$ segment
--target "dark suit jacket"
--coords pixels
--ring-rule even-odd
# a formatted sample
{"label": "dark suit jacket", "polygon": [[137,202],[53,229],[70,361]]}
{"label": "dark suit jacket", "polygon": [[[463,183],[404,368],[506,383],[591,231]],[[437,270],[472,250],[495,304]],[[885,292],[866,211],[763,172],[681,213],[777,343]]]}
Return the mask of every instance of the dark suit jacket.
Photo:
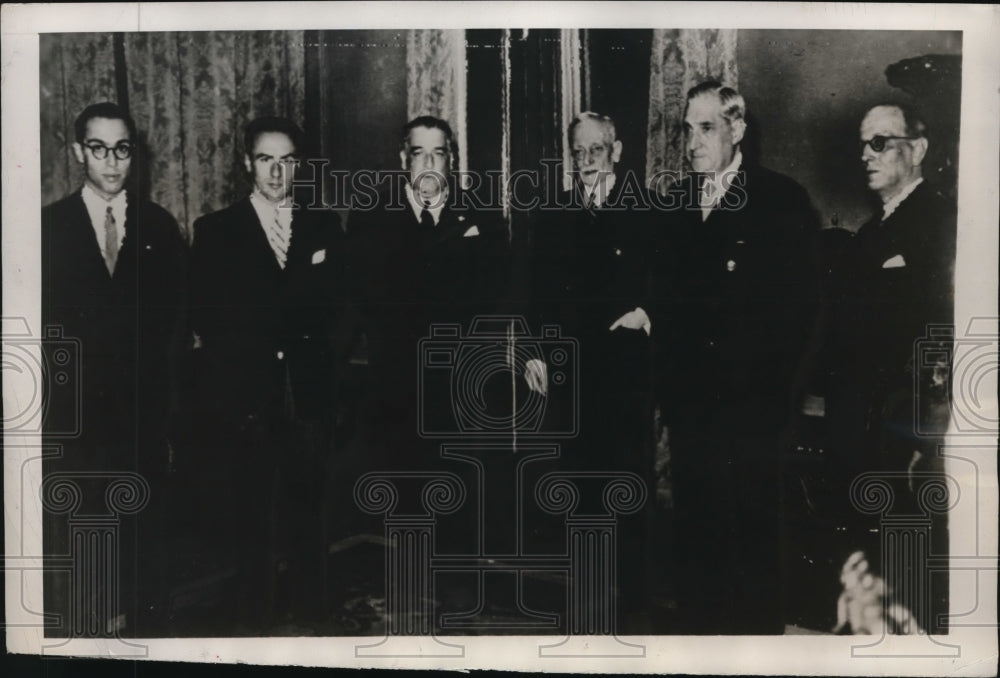
{"label": "dark suit jacket", "polygon": [[624,313],[648,304],[648,273],[652,252],[650,199],[644,195],[632,200],[621,196],[623,185],[619,180],[605,203],[597,208],[584,207],[579,191],[561,192],[558,203],[565,208],[537,211],[530,232],[530,306],[533,323],[559,323],[565,335],[598,341],[609,335],[608,327]]}
{"label": "dark suit jacket", "polygon": [[79,190],[42,210],[42,272],[43,324],[59,326],[64,337],[79,339],[81,382],[75,384],[71,397],[60,399],[55,388],[49,416],[50,432],[71,415],[68,409],[82,403],[83,439],[101,443],[134,445],[137,432],[148,442],[150,435],[162,441],[169,409],[183,297],[183,243],[175,219],[157,204],[128,197],[124,237],[113,276],[109,275]]}
{"label": "dark suit jacket", "polygon": [[[458,323],[466,334],[473,316],[494,312],[507,284],[507,235],[500,213],[477,210],[466,204],[461,192],[453,191],[433,230],[425,233],[402,192],[393,205],[389,194],[382,193],[373,209],[351,212],[349,231],[352,244],[351,273],[355,297],[368,342],[368,356],[374,394],[377,400],[405,410],[414,407],[416,401],[419,340],[429,336],[432,324]],[[466,235],[474,226],[479,235]]]}
{"label": "dark suit jacket", "polygon": [[194,225],[195,235],[192,249],[190,299],[192,328],[201,340],[201,391],[207,408],[238,418],[250,415],[280,415],[285,405],[286,364],[297,416],[311,418],[331,408],[339,362],[337,334],[342,328],[348,296],[344,276],[345,256],[344,239],[337,215],[329,210],[296,209],[293,214],[292,233],[285,269],[279,266],[249,197],[222,210],[199,218]]}
{"label": "dark suit jacket", "polygon": [[[635,447],[638,439],[631,434],[646,430],[641,416],[649,382],[648,337],[644,331],[621,328],[609,332],[610,326],[624,314],[642,306],[649,315],[649,272],[653,253],[651,200],[645,192],[635,195],[623,191],[625,184],[619,179],[601,207],[586,207],[582,189],[560,193],[557,203],[562,209],[539,209],[535,214],[529,231],[528,266],[528,315],[536,337],[544,325],[558,325],[562,337],[577,341],[578,383],[572,385],[577,402],[564,402],[571,394],[550,385],[551,407],[578,407],[582,441],[589,456],[605,463],[619,455],[610,448]],[[572,412],[562,411],[559,416],[571,416]]]}
{"label": "dark suit jacket", "polygon": [[697,633],[780,633],[784,622],[780,605],[779,494],[780,432],[791,417],[796,374],[816,310],[818,281],[813,248],[816,220],[806,191],[790,178],[751,164],[743,168],[720,204],[703,223],[697,195],[697,177],[689,176],[674,189],[661,233],[657,294],[662,298],[653,321],[659,370],[658,381],[662,413],[669,430],[679,576],[690,582],[680,595]]}
{"label": "dark suit jacket", "polygon": [[[825,347],[829,372],[828,417],[839,450],[868,457],[856,461],[869,468],[876,458],[871,455],[897,447],[904,464],[914,449],[932,450],[935,441],[915,435],[917,424],[924,433],[944,433],[948,423],[948,385],[933,386],[933,363],[919,364],[917,341],[927,337],[921,346],[932,355],[943,342],[944,356],[952,341],[949,335],[941,343],[928,336],[929,325],[950,325],[953,321],[953,281],[956,239],[956,206],[924,181],[903,201],[884,223],[880,212],[860,229],[849,245],[836,276],[838,287],[833,296],[829,334]],[[919,415],[923,422],[913,422],[914,394],[921,396]],[[950,359],[938,368],[944,377],[951,369]]]}
{"label": "dark suit jacket", "polygon": [[752,164],[743,168],[720,204],[703,223],[697,195],[697,177],[691,174],[672,191],[669,211],[661,227],[656,288],[658,296],[653,336],[657,346],[661,403],[667,423],[704,423],[706,414],[730,407],[751,430],[774,431],[790,408],[797,368],[818,304],[818,283],[814,247],[817,220],[806,191],[790,178]]}

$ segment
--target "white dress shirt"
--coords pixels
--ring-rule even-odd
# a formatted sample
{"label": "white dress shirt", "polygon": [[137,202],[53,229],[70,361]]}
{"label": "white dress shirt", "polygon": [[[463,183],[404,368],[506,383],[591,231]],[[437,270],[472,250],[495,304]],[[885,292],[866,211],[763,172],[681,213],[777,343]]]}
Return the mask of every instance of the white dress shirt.
{"label": "white dress shirt", "polygon": [[616,174],[610,173],[605,176],[603,181],[597,181],[589,193],[587,203],[595,208],[600,207],[607,199],[614,187],[616,182]]}
{"label": "white dress shirt", "polygon": [[725,193],[729,188],[742,162],[742,153],[738,148],[729,166],[722,173],[707,174],[705,183],[700,194],[700,203],[703,221],[707,220],[711,212],[719,203]]}
{"label": "white dress shirt", "polygon": [[108,205],[112,208],[112,212],[118,237],[118,251],[120,251],[125,235],[125,225],[127,201],[126,191],[121,191],[110,200],[105,199],[94,191],[89,185],[85,184],[81,190],[81,196],[85,204],[102,256],[107,259],[105,225]]}
{"label": "white dress shirt", "polygon": [[[292,214],[291,201],[284,201],[280,204],[276,204],[270,201],[255,189],[250,196],[252,205],[266,234],[269,234],[269,230],[276,219],[281,227],[288,247],[290,247],[292,231]],[[276,258],[281,259],[276,247],[269,236],[268,241],[275,253]]]}
{"label": "white dress shirt", "polygon": [[887,201],[883,203],[883,212],[882,221],[885,221],[890,216],[906,197],[908,197],[923,180],[922,176],[906,186],[899,192]]}
{"label": "white dress shirt", "polygon": [[429,210],[434,220],[435,225],[439,223],[440,216],[447,201],[448,191],[442,192],[432,200],[428,201],[431,205],[426,207],[424,199],[417,196],[413,190],[411,184],[407,183],[404,189],[409,203],[417,220],[420,221],[422,212],[425,208]]}

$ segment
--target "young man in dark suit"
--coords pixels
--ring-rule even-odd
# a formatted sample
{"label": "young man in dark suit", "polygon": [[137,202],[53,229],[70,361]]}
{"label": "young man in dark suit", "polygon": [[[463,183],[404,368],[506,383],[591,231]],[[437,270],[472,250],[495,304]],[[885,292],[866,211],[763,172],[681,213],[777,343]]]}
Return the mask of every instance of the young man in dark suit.
{"label": "young man in dark suit", "polygon": [[669,430],[680,605],[690,633],[783,633],[778,521],[781,433],[790,420],[796,395],[796,371],[816,309],[817,285],[812,242],[817,223],[807,192],[792,179],[746,161],[739,147],[746,128],[744,97],[718,82],[705,82],[689,90],[685,114],[686,156],[693,171],[670,193],[671,210],[662,226],[657,291],[661,301],[651,323],[657,350],[657,390],[663,418]]}
{"label": "young man in dark suit", "polygon": [[[220,485],[212,489],[223,504],[235,497],[237,554],[241,577],[240,600],[249,623],[259,622],[272,603],[276,545],[269,539],[275,529],[272,503],[287,505],[280,528],[290,551],[297,592],[294,613],[311,621],[321,614],[325,548],[322,493],[326,461],[332,449],[337,372],[341,359],[337,339],[346,315],[343,234],[337,215],[327,207],[294,203],[291,186],[303,139],[299,127],[287,119],[270,117],[253,120],[244,131],[245,165],[254,186],[250,195],[228,207],[197,219],[191,256],[190,317],[200,369],[200,414],[205,418],[200,430],[214,432],[206,453],[213,456]],[[275,474],[280,478],[283,490],[275,495]]]}
{"label": "young man in dark suit", "polygon": [[[42,324],[60,329],[64,337],[79,340],[80,386],[72,402],[50,399],[48,421],[65,421],[74,408],[80,406],[80,435],[63,441],[63,456],[46,463],[46,472],[139,472],[148,484],[150,504],[138,515],[138,529],[142,544],[137,574],[130,565],[119,595],[128,633],[136,630],[136,596],[141,593],[140,628],[155,605],[161,607],[166,585],[157,566],[163,539],[159,518],[163,513],[168,465],[167,429],[173,391],[183,296],[183,243],[175,219],[159,206],[143,198],[129,181],[136,150],[135,124],[127,112],[114,103],[106,102],[89,106],[75,119],[73,153],[85,172],[81,189],[42,210]],[[107,512],[101,487],[83,483],[84,513]],[[135,542],[119,540],[122,568],[137,558]],[[66,537],[58,520],[46,524],[54,540]],[[67,545],[48,540],[50,553],[67,551]],[[52,580],[45,593],[59,595],[61,583]],[[99,634],[108,633],[102,618]],[[126,520],[121,529],[132,529]]]}

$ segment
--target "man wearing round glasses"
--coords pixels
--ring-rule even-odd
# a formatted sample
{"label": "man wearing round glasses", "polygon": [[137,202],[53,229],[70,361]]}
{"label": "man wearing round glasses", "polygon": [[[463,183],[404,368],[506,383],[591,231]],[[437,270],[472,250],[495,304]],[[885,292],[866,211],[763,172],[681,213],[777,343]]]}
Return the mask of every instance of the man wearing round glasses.
{"label": "man wearing round glasses", "polygon": [[[62,457],[46,461],[44,473],[68,472],[139,473],[149,485],[150,502],[137,517],[136,534],[149,539],[134,570],[123,557],[118,609],[96,608],[83,614],[110,615],[101,625],[122,614],[126,633],[142,633],[165,599],[163,558],[156,553],[157,538],[162,532],[164,482],[168,468],[167,428],[181,317],[183,243],[176,221],[166,210],[137,194],[128,182],[135,154],[136,126],[128,113],[115,103],[105,102],[89,106],[75,119],[72,152],[83,171],[82,188],[42,210],[42,318],[45,328],[58,328],[65,340],[79,344],[66,373],[79,375],[69,388],[60,388],[58,371],[46,386],[48,402],[44,430],[46,436],[77,435],[55,438],[64,447]],[[46,553],[69,553],[66,516],[50,516],[46,524]],[[66,612],[69,602],[64,580],[46,582],[46,609]],[[103,487],[86,486],[80,513],[106,511]],[[134,551],[135,544],[126,542],[127,528],[117,546],[122,554]]]}

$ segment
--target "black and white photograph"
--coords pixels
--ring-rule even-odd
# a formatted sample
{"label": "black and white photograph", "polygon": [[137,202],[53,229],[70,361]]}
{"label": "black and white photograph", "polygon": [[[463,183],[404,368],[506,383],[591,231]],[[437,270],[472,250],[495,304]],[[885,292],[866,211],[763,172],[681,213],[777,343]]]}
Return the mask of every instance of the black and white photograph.
{"label": "black and white photograph", "polygon": [[156,661],[377,668],[500,669],[569,672],[995,675],[996,659],[998,84],[1000,14],[994,6],[699,3],[436,3],[210,3],[201,17],[187,4],[4,7],[3,343],[6,650],[42,656],[21,672],[71,671],[67,656],[140,674]]}

